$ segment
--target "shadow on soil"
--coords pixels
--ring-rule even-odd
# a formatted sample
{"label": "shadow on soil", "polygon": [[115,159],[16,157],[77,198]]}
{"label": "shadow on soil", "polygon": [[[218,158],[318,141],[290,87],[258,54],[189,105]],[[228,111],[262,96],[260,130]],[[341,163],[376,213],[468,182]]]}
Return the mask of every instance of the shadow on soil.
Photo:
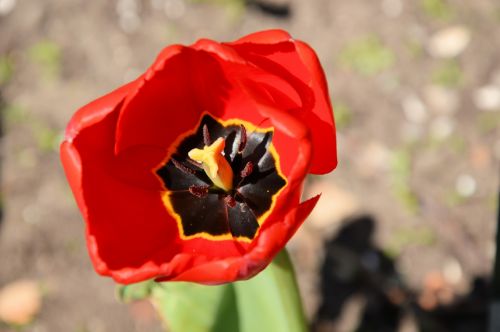
{"label": "shadow on soil", "polygon": [[246,5],[250,8],[253,8],[267,15],[272,16],[276,18],[283,19],[288,19],[291,15],[291,8],[289,4],[272,3],[272,1],[252,0],[245,0]]}
{"label": "shadow on soil", "polygon": [[422,305],[421,295],[408,288],[398,272],[394,261],[373,244],[373,236],[376,230],[376,223],[372,217],[366,215],[348,220],[337,234],[325,244],[325,259],[321,269],[321,291],[323,298],[313,325],[313,331],[335,331],[335,322],[339,317],[348,300],[355,296],[361,300],[362,307],[357,320],[356,332],[395,332],[399,330],[403,318],[410,315],[415,321],[419,331],[426,332],[481,332],[487,330],[487,313],[490,294],[489,282],[484,278],[478,277],[473,283],[470,293],[455,300],[446,306],[436,305],[431,309],[425,309]]}

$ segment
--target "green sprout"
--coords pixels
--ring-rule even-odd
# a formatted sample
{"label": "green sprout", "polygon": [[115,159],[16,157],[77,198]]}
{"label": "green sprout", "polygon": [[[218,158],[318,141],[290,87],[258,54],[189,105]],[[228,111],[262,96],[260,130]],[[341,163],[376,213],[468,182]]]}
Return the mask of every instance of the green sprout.
{"label": "green sprout", "polygon": [[500,126],[500,113],[496,112],[485,112],[481,114],[480,114],[477,119],[477,125],[479,129],[481,132],[486,134],[491,132],[499,128]]}
{"label": "green sprout", "polygon": [[397,257],[402,251],[405,247],[412,246],[417,246],[426,247],[435,245],[437,241],[436,235],[432,229],[428,227],[420,227],[416,228],[412,227],[402,227],[394,232],[392,236],[389,240],[384,250],[387,253],[392,257]]}
{"label": "green sprout", "polygon": [[351,123],[352,119],[352,112],[349,107],[345,104],[340,102],[336,103],[334,103],[334,108],[335,124],[337,129],[340,130],[345,128]]}
{"label": "green sprout", "polygon": [[38,42],[29,49],[29,55],[31,59],[35,64],[39,65],[42,71],[44,77],[51,79],[57,78],[59,76],[61,69],[62,56],[62,52],[60,46],[53,42],[47,40],[43,40]]}
{"label": "green sprout", "polygon": [[421,5],[422,9],[426,15],[436,19],[445,20],[443,21],[450,20],[454,15],[453,10],[445,0],[422,0]]}
{"label": "green sprout", "polygon": [[61,140],[61,135],[59,131],[47,126],[40,123],[35,122],[32,126],[33,133],[37,143],[38,147],[41,151],[47,152],[51,152],[56,151]]}
{"label": "green sprout", "polygon": [[432,74],[432,82],[438,85],[451,88],[460,86],[463,81],[463,77],[461,69],[459,64],[454,60],[444,62],[439,68],[437,68]]}
{"label": "green sprout", "polygon": [[459,155],[463,155],[467,147],[465,139],[461,136],[457,134],[453,134],[443,139],[436,138],[431,136],[426,139],[423,143],[423,148],[426,148],[434,150],[446,148],[446,149],[450,149],[455,153]]}
{"label": "green sprout", "polygon": [[6,104],[2,109],[3,114],[5,118],[7,124],[16,124],[21,123],[27,120],[28,116],[26,109],[16,104]]}
{"label": "green sprout", "polygon": [[209,3],[218,5],[223,7],[229,20],[233,22],[239,21],[243,15],[245,10],[246,0],[189,0],[193,3]]}
{"label": "green sprout", "polygon": [[391,67],[395,61],[395,57],[392,51],[384,45],[377,36],[368,36],[350,43],[342,51],[340,57],[341,63],[350,68],[364,75],[368,76],[377,74]]}
{"label": "green sprout", "polygon": [[12,77],[14,70],[14,63],[12,58],[8,55],[4,55],[0,56],[0,85],[3,85],[7,83]]}
{"label": "green sprout", "polygon": [[394,152],[393,155],[391,164],[392,184],[392,189],[395,195],[408,210],[410,212],[414,214],[418,213],[419,209],[419,202],[417,196],[410,186],[411,166],[411,154],[409,149],[401,149]]}
{"label": "green sprout", "polygon": [[456,190],[450,190],[446,195],[445,197],[445,201],[448,206],[453,208],[454,207],[464,204],[467,200],[467,197],[463,196],[456,192]]}
{"label": "green sprout", "polygon": [[412,57],[417,58],[418,58],[424,54],[424,47],[421,42],[416,39],[411,39],[406,41],[405,45],[407,50]]}

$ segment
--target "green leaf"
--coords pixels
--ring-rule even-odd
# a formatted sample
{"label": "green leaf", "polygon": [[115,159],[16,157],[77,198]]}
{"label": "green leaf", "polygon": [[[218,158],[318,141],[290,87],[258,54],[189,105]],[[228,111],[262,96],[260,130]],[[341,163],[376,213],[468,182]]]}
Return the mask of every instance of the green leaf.
{"label": "green leaf", "polygon": [[282,250],[276,257],[270,266],[258,275],[250,280],[238,282],[234,283],[240,323],[240,332],[272,332],[276,331],[299,332],[303,332],[308,331],[307,323],[305,318],[292,264],[286,250]]}
{"label": "green leaf", "polygon": [[233,284],[228,284],[217,286],[205,286],[192,283],[178,282],[166,282],[156,284],[152,291],[152,299],[160,315],[168,327],[168,331],[177,332],[238,332],[238,313],[236,307],[236,302]]}
{"label": "green leaf", "polygon": [[265,270],[250,280],[216,286],[207,286],[184,282],[169,282],[157,283],[151,281],[120,287],[118,291],[119,297],[126,302],[150,297],[169,332],[273,332],[277,331],[298,332],[304,332],[308,330],[306,320],[304,316],[293,267],[287,253],[284,249]]}
{"label": "green leaf", "polygon": [[119,286],[117,289],[117,297],[122,301],[126,303],[130,302],[144,299],[149,297],[152,289],[156,283],[152,280],[148,280],[150,281],[146,281],[129,285],[123,286]]}

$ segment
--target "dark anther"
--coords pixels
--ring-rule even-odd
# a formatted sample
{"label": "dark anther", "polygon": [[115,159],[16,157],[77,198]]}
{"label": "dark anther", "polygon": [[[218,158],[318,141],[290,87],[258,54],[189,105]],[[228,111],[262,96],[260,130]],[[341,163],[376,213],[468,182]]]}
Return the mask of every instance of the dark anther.
{"label": "dark anther", "polygon": [[208,193],[209,186],[201,186],[191,185],[189,188],[189,192],[194,196],[200,198],[201,198],[205,197]]}
{"label": "dark anther", "polygon": [[173,158],[171,160],[174,166],[181,171],[187,174],[195,174],[196,172],[196,171],[186,166]]}
{"label": "dark anther", "polygon": [[253,162],[249,161],[248,161],[245,166],[240,172],[241,178],[245,178],[249,176],[253,171],[253,166],[254,168]]}
{"label": "dark anther", "polygon": [[240,153],[245,149],[247,142],[247,137],[246,128],[242,125],[240,125],[240,142],[238,148],[238,152],[240,152]]}
{"label": "dark anther", "polygon": [[203,136],[204,144],[205,146],[209,146],[211,143],[210,135],[208,129],[207,125],[205,124],[203,127]]}
{"label": "dark anther", "polygon": [[201,164],[194,160],[188,157],[187,159],[186,157],[186,161],[193,166],[197,167],[196,168],[201,170],[202,168]]}
{"label": "dark anther", "polygon": [[230,195],[228,195],[224,197],[224,201],[227,206],[232,208],[236,205],[236,201],[234,197]]}

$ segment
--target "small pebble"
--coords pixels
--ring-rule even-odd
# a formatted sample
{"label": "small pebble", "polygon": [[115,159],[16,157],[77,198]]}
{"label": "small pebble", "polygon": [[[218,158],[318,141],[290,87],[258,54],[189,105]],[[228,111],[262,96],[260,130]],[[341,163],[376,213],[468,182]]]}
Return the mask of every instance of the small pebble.
{"label": "small pebble", "polygon": [[476,180],[471,176],[467,174],[462,174],[457,178],[455,186],[456,190],[458,194],[464,197],[470,197],[476,192],[477,186]]}
{"label": "small pebble", "polygon": [[440,30],[433,35],[432,35],[427,44],[428,51],[433,57],[440,58],[452,58],[461,54],[467,47],[471,38],[470,30],[461,24]]}
{"label": "small pebble", "polygon": [[457,284],[462,280],[463,276],[463,272],[462,268],[460,264],[457,260],[453,258],[445,262],[444,266],[442,271],[445,278],[450,284]]}
{"label": "small pebble", "polygon": [[474,103],[477,108],[481,110],[488,111],[500,111],[500,88],[495,85],[487,85],[482,87],[481,87],[475,91],[473,97]]}
{"label": "small pebble", "polygon": [[41,307],[41,294],[37,282],[30,280],[19,280],[6,285],[0,291],[0,320],[8,324],[19,325],[23,325],[28,324],[39,311]]}
{"label": "small pebble", "polygon": [[413,123],[417,124],[421,124],[425,122],[428,117],[428,112],[426,107],[424,103],[415,95],[409,95],[403,99],[402,104],[403,109],[407,120]]}
{"label": "small pebble", "polygon": [[0,0],[0,16],[5,16],[11,12],[15,8],[16,4],[16,0]]}

